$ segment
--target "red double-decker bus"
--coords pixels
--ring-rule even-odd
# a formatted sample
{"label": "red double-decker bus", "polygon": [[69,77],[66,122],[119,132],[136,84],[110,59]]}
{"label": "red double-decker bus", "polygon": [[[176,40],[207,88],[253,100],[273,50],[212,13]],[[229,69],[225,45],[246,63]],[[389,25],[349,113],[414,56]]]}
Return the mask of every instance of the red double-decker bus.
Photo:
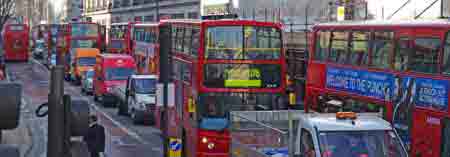
{"label": "red double-decker bus", "polygon": [[8,61],[28,61],[29,53],[29,46],[30,42],[29,37],[29,28],[27,24],[6,24],[2,32],[3,41],[3,45],[5,60]]}
{"label": "red double-decker bus", "polygon": [[[260,110],[275,110],[288,108],[283,102],[286,85],[285,77],[286,67],[282,44],[281,25],[273,23],[238,20],[201,21],[196,20],[168,20],[160,23],[160,28],[171,27],[172,50],[170,54],[171,62],[171,78],[174,82],[175,106],[169,107],[168,116],[169,137],[182,140],[182,154],[186,157],[226,157],[230,156],[231,137],[229,128],[231,111]],[[156,116],[156,124],[159,128],[161,122],[161,108],[157,107]]]}
{"label": "red double-decker bus", "polygon": [[306,109],[327,112],[337,109],[329,104],[340,104],[341,109],[366,112],[383,112],[386,119],[391,122],[410,152],[410,156],[433,157],[450,156],[450,117],[448,105],[450,72],[450,22],[446,21],[410,21],[408,22],[385,22],[341,23],[321,24],[314,27],[313,45],[309,48],[311,53],[308,69],[307,83],[305,101]]}
{"label": "red double-decker bus", "polygon": [[159,43],[158,39],[159,29],[159,23],[147,23],[145,24],[134,24],[132,28],[132,43],[133,47],[132,54],[135,59],[137,66],[137,72],[140,74],[158,74],[159,66],[158,67],[159,57]]}
{"label": "red double-decker bus", "polygon": [[108,36],[108,41],[107,52],[110,53],[120,53],[131,54],[133,51],[132,37],[131,36],[132,28],[135,23],[131,22],[127,23],[115,23],[111,24],[111,28],[109,29]]}
{"label": "red double-decker bus", "polygon": [[73,60],[72,58],[74,50],[74,49],[79,48],[97,48],[100,52],[104,47],[104,32],[102,32],[102,26],[96,23],[86,22],[74,22],[76,23],[71,23],[67,24],[68,26],[68,33],[67,37],[69,42],[67,45],[68,45],[68,50],[66,51],[60,51],[68,54],[65,55],[66,77],[68,81],[71,75],[70,66]]}

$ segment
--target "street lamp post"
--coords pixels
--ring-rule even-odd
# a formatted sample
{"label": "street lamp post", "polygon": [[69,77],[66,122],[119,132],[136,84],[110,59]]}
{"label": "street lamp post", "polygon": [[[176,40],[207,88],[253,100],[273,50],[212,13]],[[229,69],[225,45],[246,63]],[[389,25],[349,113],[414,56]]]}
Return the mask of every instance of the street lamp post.
{"label": "street lamp post", "polygon": [[155,0],[155,4],[156,6],[155,10],[156,14],[156,22],[159,22],[160,20],[160,16],[159,9],[160,5],[159,7],[159,1],[161,0]]}

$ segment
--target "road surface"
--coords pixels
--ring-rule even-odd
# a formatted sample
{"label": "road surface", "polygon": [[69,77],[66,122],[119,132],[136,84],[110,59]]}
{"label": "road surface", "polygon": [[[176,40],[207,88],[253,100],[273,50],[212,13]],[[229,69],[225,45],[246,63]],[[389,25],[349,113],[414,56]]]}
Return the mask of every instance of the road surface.
{"label": "road surface", "polygon": [[[49,87],[49,70],[34,59],[29,62],[25,63],[8,63],[7,67],[9,71],[12,81],[16,81],[23,84],[23,102],[20,127],[17,129],[8,133],[12,144],[17,144],[22,146],[21,151],[23,157],[46,157],[47,127],[47,118],[37,118],[33,113],[40,104],[47,102],[48,91]],[[99,123],[106,127],[106,152],[107,157],[129,157],[150,156],[155,157],[162,156],[162,141],[160,131],[150,126],[139,126],[133,125],[132,121],[127,117],[118,116],[115,108],[105,108],[100,105],[96,104],[91,96],[87,96],[80,94],[80,88],[65,82],[65,93],[69,94],[73,97],[87,100],[91,105],[91,111],[98,115],[99,119]],[[17,138],[19,142],[13,142]]]}

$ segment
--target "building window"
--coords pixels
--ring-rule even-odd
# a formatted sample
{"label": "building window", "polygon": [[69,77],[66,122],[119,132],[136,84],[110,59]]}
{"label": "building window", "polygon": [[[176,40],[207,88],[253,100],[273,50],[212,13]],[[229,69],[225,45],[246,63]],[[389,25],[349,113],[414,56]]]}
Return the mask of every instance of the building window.
{"label": "building window", "polygon": [[184,17],[184,13],[176,13],[178,14],[173,14],[172,17],[172,19],[183,19]]}
{"label": "building window", "polygon": [[188,18],[193,19],[197,19],[198,17],[198,13],[196,12],[190,12],[192,13],[188,13]]}
{"label": "building window", "polygon": [[149,22],[154,21],[154,16],[152,15],[148,16],[145,16],[144,18],[144,22]]}

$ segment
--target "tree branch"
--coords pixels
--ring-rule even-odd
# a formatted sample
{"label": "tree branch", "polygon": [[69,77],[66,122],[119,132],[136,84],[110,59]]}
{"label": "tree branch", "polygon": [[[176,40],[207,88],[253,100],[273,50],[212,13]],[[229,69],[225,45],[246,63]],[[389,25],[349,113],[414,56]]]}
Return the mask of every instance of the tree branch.
{"label": "tree branch", "polygon": [[4,25],[7,21],[13,14],[14,12],[15,4],[16,0],[0,0],[0,31],[2,30]]}

